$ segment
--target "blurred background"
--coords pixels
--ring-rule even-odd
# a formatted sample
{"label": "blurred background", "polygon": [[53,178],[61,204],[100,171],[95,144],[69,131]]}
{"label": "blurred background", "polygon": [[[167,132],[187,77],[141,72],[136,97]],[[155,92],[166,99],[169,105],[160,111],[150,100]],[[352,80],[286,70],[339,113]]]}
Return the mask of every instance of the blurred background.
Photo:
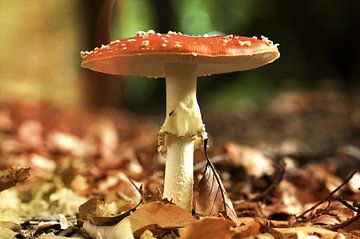
{"label": "blurred background", "polygon": [[[247,124],[241,121],[246,114],[258,118],[264,104],[274,112],[299,110],[323,106],[340,110],[349,105],[351,109],[359,107],[360,45],[358,41],[360,0],[305,0],[301,1],[273,0],[228,0],[224,1],[206,0],[173,1],[163,0],[52,0],[22,1],[0,0],[0,100],[23,99],[27,101],[40,100],[62,105],[83,105],[96,108],[116,107],[129,110],[143,115],[158,115],[161,119],[165,110],[165,86],[163,80],[131,77],[110,76],[89,71],[80,67],[81,58],[79,54],[80,50],[89,50],[113,40],[133,36],[140,30],[146,31],[152,29],[158,32],[179,31],[189,35],[206,34],[230,34],[250,36],[264,35],[280,45],[281,58],[275,62],[262,68],[245,72],[217,75],[199,79],[198,94],[199,102],[204,114],[205,121],[215,133],[228,123],[224,123],[224,118],[232,118],[231,124]],[[346,110],[341,115],[341,124],[357,124],[360,113]],[[232,138],[230,129],[227,137]],[[319,116],[321,123],[324,116]],[[284,122],[287,117],[280,117]],[[310,121],[303,120],[304,125]],[[277,122],[273,126],[280,127]],[[340,120],[337,114],[335,119]]]}

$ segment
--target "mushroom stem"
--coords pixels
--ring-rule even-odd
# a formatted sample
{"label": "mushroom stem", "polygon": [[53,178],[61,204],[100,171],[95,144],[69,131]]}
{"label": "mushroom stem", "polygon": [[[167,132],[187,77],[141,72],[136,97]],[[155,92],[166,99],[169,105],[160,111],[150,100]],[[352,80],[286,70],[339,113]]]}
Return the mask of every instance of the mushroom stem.
{"label": "mushroom stem", "polygon": [[205,131],[196,97],[196,64],[165,64],[167,105],[166,110],[166,119],[160,131],[159,135],[163,135],[164,139],[163,144],[159,146],[159,151],[166,154],[166,163],[164,189],[163,197],[173,202],[177,205],[190,211],[192,207],[193,175],[193,164],[194,142],[198,135],[202,136]]}
{"label": "mushroom stem", "polygon": [[165,173],[165,180],[163,197],[168,199],[177,205],[189,211],[193,210],[192,209],[192,202],[193,180],[193,163],[194,141],[193,139],[185,138],[181,138],[170,136],[167,148],[167,155]]}

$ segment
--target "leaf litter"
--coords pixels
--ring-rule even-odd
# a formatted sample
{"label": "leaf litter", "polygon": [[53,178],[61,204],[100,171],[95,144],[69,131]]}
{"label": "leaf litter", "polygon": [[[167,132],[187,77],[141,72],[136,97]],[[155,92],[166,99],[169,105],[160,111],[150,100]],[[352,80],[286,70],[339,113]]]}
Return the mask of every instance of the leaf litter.
{"label": "leaf litter", "polygon": [[[66,110],[47,104],[34,102],[26,103],[9,102],[0,104],[0,238],[200,238],[360,238],[360,212],[359,171],[356,167],[359,161],[359,142],[355,136],[348,144],[340,144],[329,152],[317,149],[313,151],[308,142],[297,139],[286,139],[275,148],[265,149],[262,143],[252,147],[230,141],[222,143],[207,152],[197,152],[195,166],[195,206],[192,215],[170,202],[162,201],[163,170],[165,161],[155,150],[157,126],[150,121],[141,119],[129,113],[112,110],[101,112],[94,112],[88,109]],[[300,110],[294,105],[284,105],[287,117],[312,112],[312,107],[305,102]],[[356,112],[344,112],[352,117],[350,130],[360,130]],[[264,113],[264,122],[272,123],[274,119],[274,104],[269,109],[269,117]],[[330,113],[338,116],[343,112],[337,109]],[[276,115],[280,114],[281,108],[276,107]],[[324,108],[325,113],[332,108]]]}

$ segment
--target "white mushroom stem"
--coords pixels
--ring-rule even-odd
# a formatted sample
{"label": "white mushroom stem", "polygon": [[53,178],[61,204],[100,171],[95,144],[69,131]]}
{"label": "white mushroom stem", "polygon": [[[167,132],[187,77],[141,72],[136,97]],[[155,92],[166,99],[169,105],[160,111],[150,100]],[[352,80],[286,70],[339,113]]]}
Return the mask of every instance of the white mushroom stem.
{"label": "white mushroom stem", "polygon": [[166,114],[166,119],[158,135],[164,135],[163,144],[159,148],[162,146],[166,148],[166,163],[164,189],[163,197],[173,202],[177,205],[190,211],[192,207],[193,175],[193,164],[194,142],[199,135],[201,138],[205,131],[196,97],[196,64],[166,64],[165,68],[166,82],[166,97],[167,101]]}
{"label": "white mushroom stem", "polygon": [[192,206],[193,177],[193,163],[194,141],[193,139],[181,138],[170,136],[167,148],[167,153],[165,175],[165,180],[163,197],[168,199],[177,205],[191,212]]}

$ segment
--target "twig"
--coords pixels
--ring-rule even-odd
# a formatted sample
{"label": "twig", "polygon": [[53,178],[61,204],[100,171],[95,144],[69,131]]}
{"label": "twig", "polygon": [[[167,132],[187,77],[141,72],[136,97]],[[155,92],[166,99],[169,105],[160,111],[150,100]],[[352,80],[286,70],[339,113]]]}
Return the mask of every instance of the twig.
{"label": "twig", "polygon": [[143,186],[141,183],[140,188],[138,188],[134,181],[130,178],[128,178],[129,181],[136,190],[140,195],[143,195],[142,185]]}
{"label": "twig", "polygon": [[326,201],[327,201],[332,198],[335,193],[339,191],[342,187],[346,185],[360,168],[360,165],[358,165],[341,184],[331,192],[322,200],[315,204],[315,205],[308,209],[298,216],[295,218],[298,219],[304,217],[304,215],[311,211],[312,211],[320,205]]}
{"label": "twig", "polygon": [[280,165],[277,168],[276,172],[275,173],[276,177],[272,183],[267,189],[257,196],[249,200],[252,201],[260,201],[262,200],[270,194],[280,183],[284,177],[285,174],[286,164],[283,159],[280,161]]}

